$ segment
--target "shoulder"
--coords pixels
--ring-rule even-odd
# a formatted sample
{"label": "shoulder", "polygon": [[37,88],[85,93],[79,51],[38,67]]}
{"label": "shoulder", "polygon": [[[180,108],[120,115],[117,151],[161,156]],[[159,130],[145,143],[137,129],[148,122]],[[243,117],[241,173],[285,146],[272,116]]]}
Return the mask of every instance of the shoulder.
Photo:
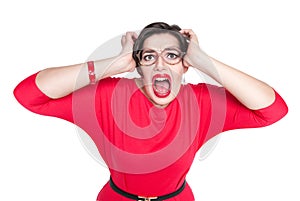
{"label": "shoulder", "polygon": [[200,83],[196,84],[191,84],[183,85],[181,93],[183,96],[184,97],[189,97],[190,100],[193,97],[195,97],[200,104],[201,102],[206,104],[215,102],[214,103],[219,102],[217,103],[223,102],[225,101],[228,95],[228,93],[224,87],[215,85],[214,84],[204,83]]}
{"label": "shoulder", "polygon": [[120,95],[120,96],[125,93],[128,93],[137,89],[134,79],[110,77],[100,80],[96,85],[98,95],[99,94],[111,94],[115,93]]}
{"label": "shoulder", "polygon": [[108,88],[106,87],[111,88],[115,88],[116,86],[120,87],[118,86],[133,86],[134,84],[134,79],[123,78],[117,77],[109,77],[104,79],[103,79],[97,82],[96,84],[99,89],[99,87],[101,88],[105,88],[103,87]]}
{"label": "shoulder", "polygon": [[200,83],[196,84],[191,84],[183,85],[183,91],[188,91],[192,90],[195,94],[203,95],[213,93],[217,93],[224,92],[225,90],[225,88],[220,86],[215,85],[206,83]]}

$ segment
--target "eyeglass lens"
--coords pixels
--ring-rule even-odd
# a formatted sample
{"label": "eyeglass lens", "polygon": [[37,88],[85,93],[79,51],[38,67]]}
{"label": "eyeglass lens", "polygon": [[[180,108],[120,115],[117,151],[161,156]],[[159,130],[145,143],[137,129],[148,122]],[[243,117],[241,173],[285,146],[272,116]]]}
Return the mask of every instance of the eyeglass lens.
{"label": "eyeglass lens", "polygon": [[165,62],[171,65],[174,65],[178,63],[182,60],[182,52],[176,49],[164,49],[164,50],[160,52],[150,49],[148,50],[144,50],[142,51],[142,55],[140,63],[143,65],[147,66],[152,65],[157,62],[158,58],[161,57],[164,61]]}

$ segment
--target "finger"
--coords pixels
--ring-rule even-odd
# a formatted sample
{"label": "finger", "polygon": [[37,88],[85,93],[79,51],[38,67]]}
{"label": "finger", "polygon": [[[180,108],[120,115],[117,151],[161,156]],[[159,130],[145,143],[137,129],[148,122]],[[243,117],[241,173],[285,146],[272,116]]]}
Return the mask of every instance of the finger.
{"label": "finger", "polygon": [[135,32],[126,32],[126,39],[127,41],[131,41],[134,42],[135,36]]}
{"label": "finger", "polygon": [[190,29],[183,29],[179,31],[181,32],[179,33],[181,33],[186,36],[189,37],[195,36],[195,33]]}
{"label": "finger", "polygon": [[190,40],[195,42],[198,43],[198,39],[197,36],[192,29],[184,29],[180,30],[180,33],[188,37]]}
{"label": "finger", "polygon": [[134,42],[137,40],[138,36],[139,35],[135,32],[134,31],[132,37]]}
{"label": "finger", "polygon": [[133,35],[134,32],[127,32],[122,36],[121,41],[122,47],[122,51],[123,53],[127,53],[132,52],[133,44],[134,44],[133,37],[134,33]]}
{"label": "finger", "polygon": [[124,46],[126,41],[125,35],[122,35],[121,39],[121,43],[123,47]]}

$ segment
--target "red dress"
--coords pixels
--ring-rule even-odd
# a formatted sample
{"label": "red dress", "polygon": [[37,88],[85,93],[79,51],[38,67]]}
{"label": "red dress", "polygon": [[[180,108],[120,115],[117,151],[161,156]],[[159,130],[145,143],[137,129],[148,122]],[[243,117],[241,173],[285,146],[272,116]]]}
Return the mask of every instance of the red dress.
{"label": "red dress", "polygon": [[[95,85],[90,85],[76,91],[69,95],[59,99],[52,99],[43,94],[37,87],[35,83],[36,73],[23,81],[16,87],[14,93],[16,98],[23,106],[31,111],[39,114],[57,117],[71,122],[83,129],[91,137],[110,170],[111,176],[115,184],[124,191],[141,196],[160,196],[176,191],[182,184],[197,152],[205,142],[220,133],[231,129],[261,127],[269,125],[279,120],[287,113],[288,109],[283,99],[276,93],[275,101],[268,107],[257,110],[250,110],[245,107],[223,88],[207,84],[183,85],[176,99],[163,109],[155,107],[136,86],[134,80],[123,78],[111,78],[103,79]],[[113,191],[108,182],[99,193],[97,200],[102,201],[120,200],[131,201]],[[168,200],[194,201],[193,194],[188,183],[182,193]]]}

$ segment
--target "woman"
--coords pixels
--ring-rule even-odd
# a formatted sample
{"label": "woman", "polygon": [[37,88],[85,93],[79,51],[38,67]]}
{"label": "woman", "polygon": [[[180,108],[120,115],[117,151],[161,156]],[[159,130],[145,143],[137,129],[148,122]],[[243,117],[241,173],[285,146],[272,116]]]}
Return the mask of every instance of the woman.
{"label": "woman", "polygon": [[[16,98],[23,106],[35,113],[58,117],[69,121],[82,128],[91,137],[110,170],[111,179],[103,188],[97,197],[97,201],[120,200],[194,200],[193,194],[185,178],[196,153],[204,143],[221,132],[234,129],[260,127],[269,125],[284,117],[288,110],[284,101],[272,87],[207,55],[200,49],[196,34],[190,29],[181,29],[177,26],[159,22],[146,26],[138,36],[133,32],[128,32],[121,38],[122,50],[119,55],[110,58],[69,66],[45,69],[28,77],[17,86],[14,92]],[[222,85],[221,87],[203,83],[195,85],[190,84],[182,85],[182,77],[190,66],[206,74]],[[133,79],[121,78],[111,78],[111,76],[126,72],[133,72],[136,68],[141,76]]]}

